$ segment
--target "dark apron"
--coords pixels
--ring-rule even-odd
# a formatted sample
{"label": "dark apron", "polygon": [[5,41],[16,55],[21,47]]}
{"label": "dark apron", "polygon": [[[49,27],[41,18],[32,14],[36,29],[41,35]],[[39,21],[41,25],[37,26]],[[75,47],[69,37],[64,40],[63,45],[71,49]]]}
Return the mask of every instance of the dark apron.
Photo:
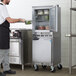
{"label": "dark apron", "polygon": [[10,42],[10,32],[9,34],[10,31],[9,26],[10,28],[10,23],[6,20],[4,23],[0,24],[0,49],[9,49],[10,47],[9,40]]}

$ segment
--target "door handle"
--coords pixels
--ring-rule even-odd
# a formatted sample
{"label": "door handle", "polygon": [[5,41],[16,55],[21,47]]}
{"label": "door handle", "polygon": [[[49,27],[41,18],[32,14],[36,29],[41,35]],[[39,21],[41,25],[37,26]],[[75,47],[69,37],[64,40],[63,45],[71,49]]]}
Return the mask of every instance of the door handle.
{"label": "door handle", "polygon": [[39,38],[35,37],[34,36],[33,40],[39,40]]}

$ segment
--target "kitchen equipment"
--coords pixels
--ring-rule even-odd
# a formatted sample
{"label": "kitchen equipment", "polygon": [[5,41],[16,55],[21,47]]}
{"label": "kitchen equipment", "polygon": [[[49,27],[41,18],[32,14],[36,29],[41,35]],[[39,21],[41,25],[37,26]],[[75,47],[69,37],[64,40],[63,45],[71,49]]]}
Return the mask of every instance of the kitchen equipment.
{"label": "kitchen equipment", "polygon": [[[61,13],[59,5],[55,5],[57,6],[35,6],[34,5],[32,14],[33,23],[32,21],[33,25],[32,36],[33,34],[32,42],[32,62],[34,66],[35,71],[36,71],[40,68],[39,67],[38,65],[42,65],[43,68],[47,67],[45,66],[50,66],[50,68],[51,72],[55,72],[55,65],[56,67],[57,65],[58,69],[62,69],[61,60],[61,27],[59,26],[61,26],[60,22],[61,24],[60,17],[60,11]],[[39,11],[39,13],[37,12]],[[38,16],[37,14],[38,13]]]}
{"label": "kitchen equipment", "polygon": [[10,47],[9,58],[9,62],[12,64],[18,64],[22,65],[22,71],[24,68],[23,55],[23,42],[21,36],[21,32],[18,30],[11,30],[10,37]]}
{"label": "kitchen equipment", "polygon": [[11,30],[10,37],[13,38],[21,38],[21,32],[18,30]]}

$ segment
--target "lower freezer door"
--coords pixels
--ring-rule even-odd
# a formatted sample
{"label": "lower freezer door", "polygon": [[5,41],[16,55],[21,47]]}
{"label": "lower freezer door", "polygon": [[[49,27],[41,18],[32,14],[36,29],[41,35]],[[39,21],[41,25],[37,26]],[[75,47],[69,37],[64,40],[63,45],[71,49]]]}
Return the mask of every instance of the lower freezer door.
{"label": "lower freezer door", "polygon": [[32,48],[33,46],[32,53],[32,59],[33,63],[50,63],[51,65],[51,39],[40,39],[38,40],[33,40],[33,43]]}

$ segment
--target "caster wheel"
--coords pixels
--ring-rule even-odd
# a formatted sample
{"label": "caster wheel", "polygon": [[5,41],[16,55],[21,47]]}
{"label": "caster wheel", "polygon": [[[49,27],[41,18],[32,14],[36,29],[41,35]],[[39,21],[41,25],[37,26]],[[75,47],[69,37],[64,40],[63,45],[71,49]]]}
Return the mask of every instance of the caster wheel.
{"label": "caster wheel", "polygon": [[56,70],[54,66],[49,67],[51,68],[51,72],[55,72]]}
{"label": "caster wheel", "polygon": [[38,65],[34,65],[34,70],[36,71],[40,70],[39,69]]}
{"label": "caster wheel", "polygon": [[62,65],[60,64],[58,64],[57,67],[60,71],[62,69]]}
{"label": "caster wheel", "polygon": [[42,68],[45,69],[46,69],[47,66],[46,65],[42,65]]}

